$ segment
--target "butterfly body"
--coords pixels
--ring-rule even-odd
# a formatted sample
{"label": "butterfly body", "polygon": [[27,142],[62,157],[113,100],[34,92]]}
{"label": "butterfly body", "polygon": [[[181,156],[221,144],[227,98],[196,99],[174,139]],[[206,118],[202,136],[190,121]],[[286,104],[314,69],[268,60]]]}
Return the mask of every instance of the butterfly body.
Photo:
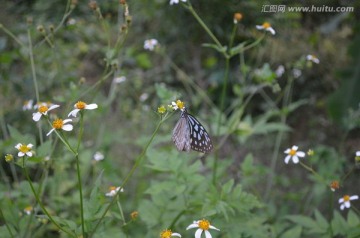
{"label": "butterfly body", "polygon": [[213,146],[209,135],[205,129],[198,120],[184,109],[181,114],[180,118],[173,130],[172,140],[179,151],[190,151],[190,149],[204,153],[208,153],[212,150]]}

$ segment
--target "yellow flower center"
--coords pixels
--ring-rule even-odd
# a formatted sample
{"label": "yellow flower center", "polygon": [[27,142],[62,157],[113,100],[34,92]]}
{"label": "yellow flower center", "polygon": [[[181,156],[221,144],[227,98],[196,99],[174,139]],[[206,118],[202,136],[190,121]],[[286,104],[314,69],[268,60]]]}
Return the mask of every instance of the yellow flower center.
{"label": "yellow flower center", "polygon": [[13,155],[12,154],[9,154],[5,155],[5,161],[8,162],[12,161],[13,159]]}
{"label": "yellow flower center", "polygon": [[170,238],[172,234],[172,231],[169,229],[162,231],[160,235],[160,238]]}
{"label": "yellow flower center", "polygon": [[137,211],[133,211],[130,215],[133,220],[137,218],[139,214],[139,212]]}
{"label": "yellow flower center", "polygon": [[62,129],[63,125],[64,124],[62,119],[57,119],[53,121],[53,128],[56,129]]}
{"label": "yellow flower center", "polygon": [[344,197],[343,195],[344,202],[350,201],[350,196],[346,195]]}
{"label": "yellow flower center", "polygon": [[44,113],[48,111],[48,107],[44,105],[43,105],[39,107],[38,111],[43,114]]}
{"label": "yellow flower center", "polygon": [[185,105],[185,103],[180,100],[178,100],[177,99],[176,104],[180,110],[184,109]]}
{"label": "yellow flower center", "polygon": [[261,25],[266,29],[267,29],[271,27],[271,24],[267,22],[265,22]]}
{"label": "yellow flower center", "polygon": [[109,188],[109,192],[116,190],[116,187],[114,186],[110,186]]}
{"label": "yellow flower center", "polygon": [[75,106],[76,106],[77,109],[84,109],[86,105],[87,104],[81,101],[78,101]]}
{"label": "yellow flower center", "polygon": [[30,152],[30,148],[26,146],[28,145],[26,145],[22,144],[19,149],[20,152],[27,153],[29,150]]}
{"label": "yellow flower center", "polygon": [[201,228],[203,230],[208,230],[210,226],[210,222],[208,220],[202,219],[201,221],[200,219],[198,226],[199,224],[199,228]]}
{"label": "yellow flower center", "polygon": [[289,155],[293,156],[297,154],[296,153],[297,151],[293,149],[291,149],[289,153]]}
{"label": "yellow flower center", "polygon": [[244,16],[240,13],[236,13],[234,14],[234,18],[238,23],[243,17]]}
{"label": "yellow flower center", "polygon": [[28,206],[24,208],[24,211],[26,212],[30,212],[34,209],[33,208],[32,206]]}
{"label": "yellow flower center", "polygon": [[163,114],[166,112],[166,108],[163,106],[162,106],[158,108],[158,113]]}

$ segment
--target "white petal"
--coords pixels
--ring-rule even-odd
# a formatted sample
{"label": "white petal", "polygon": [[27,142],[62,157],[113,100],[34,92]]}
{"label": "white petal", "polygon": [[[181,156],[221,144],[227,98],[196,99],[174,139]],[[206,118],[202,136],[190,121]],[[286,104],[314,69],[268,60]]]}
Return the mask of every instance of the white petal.
{"label": "white petal", "polygon": [[23,157],[25,154],[22,152],[18,152],[18,157]]}
{"label": "white petal", "polygon": [[20,148],[22,144],[20,143],[18,143],[15,147],[16,149],[20,149]]}
{"label": "white petal", "polygon": [[63,119],[63,124],[65,124],[72,121],[72,119],[65,119],[64,121]]}
{"label": "white petal", "polygon": [[297,151],[299,152],[296,152],[296,156],[301,157],[305,157],[305,153],[301,151]]}
{"label": "white petal", "polygon": [[359,199],[359,196],[358,195],[354,195],[350,197],[350,200],[355,200]]}
{"label": "white petal", "polygon": [[194,223],[190,225],[186,228],[186,230],[194,228],[198,228],[200,226],[196,223]]}
{"label": "white petal", "polygon": [[205,237],[208,238],[212,238],[212,236],[208,230],[205,230]]}
{"label": "white petal", "polygon": [[81,110],[79,109],[75,109],[71,111],[68,115],[69,118],[71,116],[76,117],[77,115],[77,113]]}
{"label": "white petal", "polygon": [[360,156],[360,151],[356,151],[356,156]]}
{"label": "white petal", "polygon": [[293,163],[295,164],[299,163],[299,159],[295,154],[292,158]]}
{"label": "white petal", "polygon": [[28,148],[32,148],[33,147],[33,143],[32,145],[31,143],[27,145]]}
{"label": "white petal", "polygon": [[203,230],[202,229],[198,229],[195,234],[195,238],[201,238],[201,235]]}
{"label": "white petal", "polygon": [[261,30],[265,28],[261,25],[256,25],[256,28],[259,30]]}
{"label": "white petal", "polygon": [[33,118],[31,118],[35,121],[39,121],[42,115],[40,112],[35,112],[37,113],[33,113]]}
{"label": "white petal", "polygon": [[212,229],[220,231],[221,230],[217,228],[211,225],[210,224],[209,228]]}
{"label": "white petal", "polygon": [[27,156],[32,157],[32,155],[33,155],[31,151],[30,151],[26,153]]}
{"label": "white petal", "polygon": [[270,27],[265,30],[269,31],[272,35],[275,35],[276,32],[275,31],[272,27]]}
{"label": "white petal", "polygon": [[60,105],[53,105],[49,107],[48,110],[49,111],[54,109],[60,107]]}
{"label": "white petal", "polygon": [[351,205],[349,201],[345,201],[347,202],[344,202],[344,204],[346,208],[350,208]]}
{"label": "white petal", "polygon": [[294,145],[292,146],[292,150],[298,151],[296,150],[298,150],[298,146]]}
{"label": "white petal", "polygon": [[287,165],[291,157],[291,155],[287,155],[289,156],[286,156],[284,161]]}
{"label": "white petal", "polygon": [[338,202],[341,203],[345,202],[344,201],[344,198],[340,198]]}
{"label": "white petal", "polygon": [[50,130],[46,135],[47,136],[49,136],[55,129],[54,128]]}
{"label": "white petal", "polygon": [[69,124],[67,125],[63,125],[62,130],[69,131],[71,131],[73,129],[73,125]]}
{"label": "white petal", "polygon": [[90,110],[92,110],[98,108],[98,105],[96,104],[89,104],[85,106],[85,109]]}
{"label": "white petal", "polygon": [[285,150],[284,153],[289,154],[289,152],[292,150],[288,148],[288,149]]}
{"label": "white petal", "polygon": [[172,236],[175,236],[180,237],[182,236],[178,233],[172,233],[171,237]]}
{"label": "white petal", "polygon": [[344,204],[341,204],[340,208],[342,211],[345,207]]}

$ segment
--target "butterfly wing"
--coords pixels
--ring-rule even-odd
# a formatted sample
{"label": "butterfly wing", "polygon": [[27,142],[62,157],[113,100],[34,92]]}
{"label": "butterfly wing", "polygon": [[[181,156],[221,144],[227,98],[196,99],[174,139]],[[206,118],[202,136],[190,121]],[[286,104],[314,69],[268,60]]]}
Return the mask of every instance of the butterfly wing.
{"label": "butterfly wing", "polygon": [[213,148],[212,142],[209,135],[205,129],[202,125],[195,117],[190,114],[186,112],[184,112],[185,116],[187,119],[188,126],[190,130],[189,131],[189,135],[190,139],[191,149],[204,153],[206,153],[210,152]]}
{"label": "butterfly wing", "polygon": [[190,143],[190,132],[189,125],[185,116],[184,113],[182,113],[180,118],[174,128],[173,131],[172,139],[175,144],[175,145],[179,151],[190,151],[191,146]]}

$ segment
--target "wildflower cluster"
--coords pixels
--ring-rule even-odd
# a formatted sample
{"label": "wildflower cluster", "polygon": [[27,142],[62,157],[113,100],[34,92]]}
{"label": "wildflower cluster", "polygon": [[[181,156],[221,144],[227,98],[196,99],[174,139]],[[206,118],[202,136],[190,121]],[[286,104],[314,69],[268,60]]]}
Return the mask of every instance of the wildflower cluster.
{"label": "wildflower cluster", "polygon": [[[295,145],[290,148],[287,149],[283,152],[288,155],[285,158],[285,162],[287,165],[289,161],[292,160],[294,164],[301,163],[299,159],[305,157],[305,152],[301,151],[298,151],[298,146]],[[348,195],[346,194],[337,201],[340,205],[340,209],[343,210],[346,208],[350,208],[351,207],[351,203],[350,201],[359,199],[359,195]],[[334,192],[339,189],[340,186],[339,181],[335,180],[330,183],[330,190]],[[314,151],[310,149],[309,149],[307,153],[310,157],[314,155]],[[311,168],[307,167],[306,165],[302,164],[304,167],[314,173],[316,172]],[[360,156],[360,151],[358,151],[357,150],[355,159]]]}
{"label": "wildflower cluster", "polygon": [[[202,234],[203,233],[204,233],[206,238],[212,238],[212,236],[210,232],[209,233],[209,229],[220,231],[221,230],[211,225],[209,221],[205,219],[203,219],[201,220],[195,221],[186,228],[186,230],[192,229],[194,228],[198,228],[195,233],[195,238],[200,238]],[[180,237],[182,236],[178,233],[175,233],[170,230],[171,229],[166,229],[160,233],[160,238]]]}

